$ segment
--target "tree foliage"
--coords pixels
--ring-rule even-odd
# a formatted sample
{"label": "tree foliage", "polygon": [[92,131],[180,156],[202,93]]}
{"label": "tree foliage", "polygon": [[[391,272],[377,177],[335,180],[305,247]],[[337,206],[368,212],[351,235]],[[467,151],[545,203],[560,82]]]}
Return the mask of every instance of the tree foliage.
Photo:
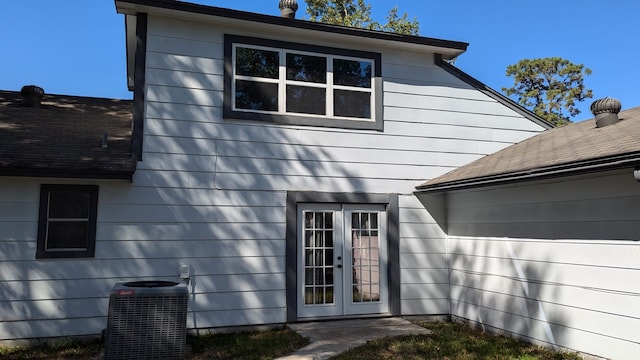
{"label": "tree foliage", "polygon": [[406,12],[400,17],[397,6],[389,10],[387,17],[387,24],[381,24],[371,18],[371,5],[367,4],[364,0],[306,0],[307,13],[311,21],[321,22],[336,25],[340,25],[367,29],[384,31],[410,35],[418,35],[419,31],[419,24],[416,18],[410,20]]}
{"label": "tree foliage", "polygon": [[501,88],[506,95],[515,97],[519,103],[556,126],[560,126],[571,122],[570,117],[578,115],[580,111],[576,106],[576,101],[580,102],[593,97],[592,90],[586,88],[583,83],[585,76],[591,75],[591,70],[582,64],[575,64],[565,59],[558,57],[549,57],[536,59],[524,59],[515,64],[509,65],[506,70],[506,76],[514,78],[514,86],[510,88]]}

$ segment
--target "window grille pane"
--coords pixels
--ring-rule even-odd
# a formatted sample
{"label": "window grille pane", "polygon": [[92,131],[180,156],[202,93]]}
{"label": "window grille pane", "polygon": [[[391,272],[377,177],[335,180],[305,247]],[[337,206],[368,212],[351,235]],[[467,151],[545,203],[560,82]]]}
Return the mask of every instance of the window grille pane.
{"label": "window grille pane", "polygon": [[364,118],[368,119],[371,118],[371,94],[367,92],[361,92],[341,90],[334,90],[334,115],[337,116],[359,118]]}
{"label": "window grille pane", "polygon": [[278,84],[272,83],[263,83],[254,81],[236,80],[236,97],[235,102],[236,108],[253,110],[276,111],[278,110]]}
{"label": "window grille pane", "polygon": [[90,194],[85,192],[69,191],[51,191],[49,194],[49,218],[89,218]]}
{"label": "window grille pane", "polygon": [[48,226],[46,245],[47,250],[58,249],[87,249],[88,231],[88,222],[84,221],[67,221],[63,222],[49,221]]}
{"label": "window grille pane", "polygon": [[340,59],[334,59],[333,63],[334,65],[334,84],[337,85],[349,86],[367,88],[371,88],[372,64],[371,62]]}
{"label": "window grille pane", "polygon": [[286,56],[287,80],[320,83],[326,83],[327,59],[324,57],[288,53]]}
{"label": "window grille pane", "polygon": [[326,90],[323,88],[315,88],[300,86],[288,85],[286,99],[287,103],[286,108],[286,112],[322,115],[326,115]]}
{"label": "window grille pane", "polygon": [[247,48],[237,47],[236,50],[236,74],[240,75],[276,79],[279,77],[279,52]]}

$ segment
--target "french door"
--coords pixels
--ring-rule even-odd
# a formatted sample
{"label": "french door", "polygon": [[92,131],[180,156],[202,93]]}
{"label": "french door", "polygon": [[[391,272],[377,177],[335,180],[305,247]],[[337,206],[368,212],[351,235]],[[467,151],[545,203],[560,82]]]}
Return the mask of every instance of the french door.
{"label": "french door", "polygon": [[335,317],[344,315],[373,314],[385,313],[389,312],[388,299],[387,253],[386,225],[387,221],[385,207],[381,205],[299,204],[298,209],[298,285],[298,318],[325,317]]}

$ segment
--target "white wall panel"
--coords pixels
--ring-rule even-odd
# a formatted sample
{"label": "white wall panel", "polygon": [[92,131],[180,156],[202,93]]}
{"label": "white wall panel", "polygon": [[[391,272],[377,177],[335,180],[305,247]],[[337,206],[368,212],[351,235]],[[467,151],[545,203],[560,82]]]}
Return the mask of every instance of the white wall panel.
{"label": "white wall panel", "polygon": [[640,220],[640,209],[637,205],[640,189],[627,171],[616,171],[593,176],[588,175],[456,193],[448,195],[450,224],[449,244],[452,314],[538,340],[601,356],[618,359],[634,359],[640,349],[640,340],[632,330],[640,326],[640,267],[637,260],[640,255],[638,227]]}

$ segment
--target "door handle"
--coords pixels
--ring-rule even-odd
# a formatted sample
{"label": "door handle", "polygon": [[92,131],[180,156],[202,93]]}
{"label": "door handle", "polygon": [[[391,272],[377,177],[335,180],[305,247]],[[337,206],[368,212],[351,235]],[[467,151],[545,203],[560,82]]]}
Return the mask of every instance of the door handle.
{"label": "door handle", "polygon": [[342,268],[342,264],[338,264],[337,266],[340,270]]}

